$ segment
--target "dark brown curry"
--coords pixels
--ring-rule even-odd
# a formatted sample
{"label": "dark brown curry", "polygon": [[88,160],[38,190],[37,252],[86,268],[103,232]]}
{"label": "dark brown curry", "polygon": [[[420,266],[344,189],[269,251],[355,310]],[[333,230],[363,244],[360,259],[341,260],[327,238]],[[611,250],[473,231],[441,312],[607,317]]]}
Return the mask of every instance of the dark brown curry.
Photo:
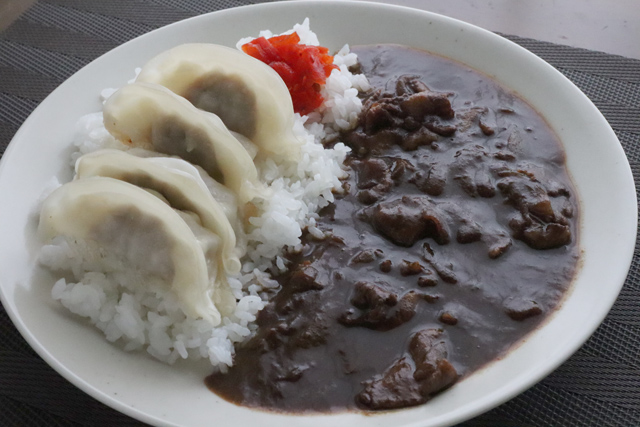
{"label": "dark brown curry", "polygon": [[206,384],[223,398],[247,406],[294,412],[398,408],[419,404],[501,355],[532,330],[558,305],[574,274],[578,253],[576,233],[577,200],[564,166],[564,154],[553,132],[530,106],[483,75],[447,59],[403,47],[385,45],[357,47],[360,67],[376,89],[366,94],[359,128],[341,137],[353,150],[347,161],[351,176],[344,182],[345,193],[323,211],[317,225],[330,236],[321,241],[304,235],[304,252],[290,255],[291,271],[277,279],[283,287],[259,315],[257,335],[236,352],[234,367],[227,373],[208,376]]}

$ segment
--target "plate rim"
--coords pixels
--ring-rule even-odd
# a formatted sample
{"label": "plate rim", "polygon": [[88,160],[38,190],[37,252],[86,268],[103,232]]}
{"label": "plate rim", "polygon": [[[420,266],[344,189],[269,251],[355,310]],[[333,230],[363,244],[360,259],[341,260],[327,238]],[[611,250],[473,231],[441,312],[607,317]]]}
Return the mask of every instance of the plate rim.
{"label": "plate rim", "polygon": [[[258,11],[263,8],[274,8],[301,3],[345,6],[345,2],[354,8],[365,8],[370,7],[379,9],[396,10],[402,9],[451,22],[464,27],[473,27],[474,31],[479,30],[514,46],[521,50],[526,55],[530,55],[542,62],[580,92],[586,101],[596,108],[588,97],[579,90],[577,86],[548,63],[526,49],[503,37],[489,31],[458,20],[431,12],[421,11],[407,7],[369,2],[354,2],[339,0],[305,0],[296,2],[283,2],[262,3],[215,11],[173,23],[137,37],[115,48],[95,59],[72,75],[43,100],[29,116],[16,133],[7,147],[0,161],[0,183],[3,179],[6,165],[10,161],[17,146],[37,112],[48,109],[47,101],[65,85],[92,64],[102,61],[114,51],[134,43],[140,43],[140,39],[154,37],[159,32],[171,27],[184,25],[185,22],[200,19],[209,19],[213,15],[236,14],[240,10],[254,9]],[[167,425],[165,420],[135,409],[95,388],[73,372],[68,370],[44,348],[30,332],[11,301],[5,295],[4,286],[0,284],[0,297],[7,313],[18,330],[33,349],[54,369],[78,388],[105,404],[127,415],[145,422]],[[452,418],[450,422],[459,422],[495,407],[538,382],[561,364],[584,344],[586,340],[590,337],[609,311],[624,283],[623,279],[615,296],[605,311],[605,315],[580,343],[565,350],[566,357],[557,359],[557,363],[547,365],[543,375],[538,378],[531,378],[529,382],[520,386],[509,395],[505,395],[503,399],[488,407],[484,406],[473,409],[456,418]],[[627,267],[624,274],[626,278],[633,255],[632,249],[628,254]],[[624,151],[618,140],[618,149],[626,159]],[[628,174],[633,182],[631,170],[627,161]],[[617,140],[612,128],[607,124],[612,135]],[[635,213],[636,233],[637,231],[637,208]]]}

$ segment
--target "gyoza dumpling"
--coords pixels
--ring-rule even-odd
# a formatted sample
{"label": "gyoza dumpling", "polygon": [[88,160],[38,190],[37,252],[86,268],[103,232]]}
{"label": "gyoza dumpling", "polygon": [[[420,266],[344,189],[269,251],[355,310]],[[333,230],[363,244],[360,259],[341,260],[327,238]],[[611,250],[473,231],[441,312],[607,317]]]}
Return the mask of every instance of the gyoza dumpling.
{"label": "gyoza dumpling", "polygon": [[295,161],[299,154],[300,141],[293,135],[294,112],[291,97],[285,84],[278,74],[270,66],[235,49],[213,44],[184,44],[164,52],[149,61],[142,69],[135,81],[152,83],[161,85],[184,97],[197,107],[218,115],[229,129],[244,135],[257,145],[263,155],[278,155]]}
{"label": "gyoza dumpling", "polygon": [[125,143],[155,150],[162,153],[177,156],[202,167],[209,175],[234,191],[242,204],[259,194],[260,185],[253,160],[238,140],[234,138],[219,118],[213,114],[199,110],[183,98],[160,86],[140,83],[134,83],[117,90],[105,103],[103,112],[105,128],[114,136]]}
{"label": "gyoza dumpling", "polygon": [[[230,307],[216,307],[214,302],[217,292],[216,273],[209,271],[203,247],[183,218],[161,199],[134,185],[111,178],[91,177],[70,182],[58,188],[44,201],[40,215],[38,234],[44,242],[49,242],[57,236],[63,236],[70,243],[83,246],[86,250],[82,255],[87,271],[101,271],[107,273],[129,274],[142,279],[147,284],[170,286],[179,299],[181,307],[186,314],[195,318],[202,318],[217,326],[221,320],[220,310],[229,311]],[[226,298],[223,304],[230,304]],[[211,272],[214,278],[210,279]]]}
{"label": "gyoza dumpling", "polygon": [[[225,214],[225,210],[213,197],[193,166],[181,159],[157,158],[141,158],[116,150],[100,150],[80,157],[76,163],[76,179],[81,179],[92,176],[100,176],[113,178],[125,181],[137,186],[157,191],[165,198],[174,209],[193,212],[200,218],[201,224],[219,237],[221,247],[219,253],[220,260],[229,274],[239,273],[241,265],[239,259],[245,252],[240,247],[236,253],[236,235],[233,227]],[[191,173],[184,172],[191,169]]]}
{"label": "gyoza dumpling", "polygon": [[179,158],[171,157],[162,157],[153,156],[149,157],[154,164],[179,171],[192,176],[200,185],[204,184],[203,188],[207,190],[220,205],[229,221],[235,229],[235,224],[239,221],[238,216],[238,203],[236,195],[227,187],[211,178],[201,167],[193,165]]}

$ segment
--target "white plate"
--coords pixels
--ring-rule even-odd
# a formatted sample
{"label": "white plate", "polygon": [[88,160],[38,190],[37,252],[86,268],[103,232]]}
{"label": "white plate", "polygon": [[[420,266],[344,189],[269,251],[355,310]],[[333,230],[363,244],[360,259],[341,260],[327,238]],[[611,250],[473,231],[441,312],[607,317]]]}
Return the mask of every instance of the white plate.
{"label": "white plate", "polygon": [[[316,1],[262,4],[203,15],[159,29],[125,44],[92,62],[53,92],[26,121],[6,151],[0,167],[0,237],[1,296],[5,308],[25,338],[48,363],[78,387],[104,403],[135,418],[152,424],[196,426],[208,424],[252,426],[433,426],[450,425],[486,411],[530,387],[568,358],[592,333],[610,309],[626,277],[635,243],[637,214],[635,188],[627,160],[611,128],[586,96],[551,66],[520,47],[492,33],[447,17],[405,8],[355,2]],[[488,74],[520,94],[545,116],[566,147],[568,165],[582,200],[580,243],[584,252],[574,288],[561,309],[541,328],[510,354],[420,407],[370,416],[354,413],[320,416],[289,416],[255,411],[228,404],[203,386],[203,378],[208,372],[206,365],[168,367],[142,354],[128,354],[106,342],[98,332],[52,303],[46,278],[34,268],[33,207],[47,180],[66,171],[74,123],[82,114],[99,110],[98,94],[104,87],[119,87],[132,77],[133,69],[165,49],[186,42],[212,42],[232,46],[240,38],[268,28],[281,33],[308,16],[322,43],[332,49],[348,44],[399,43],[429,50],[459,61]]]}

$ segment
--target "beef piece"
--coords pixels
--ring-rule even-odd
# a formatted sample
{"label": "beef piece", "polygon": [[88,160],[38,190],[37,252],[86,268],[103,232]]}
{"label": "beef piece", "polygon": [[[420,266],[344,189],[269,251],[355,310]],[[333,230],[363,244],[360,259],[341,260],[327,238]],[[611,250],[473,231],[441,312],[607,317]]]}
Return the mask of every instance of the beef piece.
{"label": "beef piece", "polygon": [[494,234],[487,239],[489,244],[489,248],[488,255],[490,259],[496,259],[501,256],[510,248],[512,244],[512,240],[506,235]]}
{"label": "beef piece", "polygon": [[397,186],[399,185],[407,172],[415,170],[415,168],[413,164],[407,160],[399,158],[391,158],[392,165],[391,166],[391,178]]}
{"label": "beef piece", "polygon": [[[280,291],[290,295],[286,300],[281,300],[267,305],[258,315],[258,323],[267,326],[263,327],[251,342],[257,352],[262,353],[282,347],[293,346],[303,348],[309,348],[321,345],[326,342],[327,324],[328,320],[326,314],[322,309],[309,311],[306,317],[299,314],[305,311],[305,307],[309,307],[310,301],[317,300],[317,293],[315,295],[303,294],[288,286]],[[308,284],[311,280],[303,279]],[[304,276],[299,273],[298,278]]]}
{"label": "beef piece", "polygon": [[360,62],[356,62],[356,63],[348,67],[348,70],[353,74],[361,74],[363,73],[362,69],[362,65]]}
{"label": "beef piece", "polygon": [[454,326],[457,324],[458,320],[454,315],[448,312],[444,312],[440,314],[439,319],[442,323],[449,325]]}
{"label": "beef piece", "polygon": [[465,174],[454,176],[453,178],[467,195],[471,197],[475,197],[477,193],[475,184],[471,176],[466,173]]}
{"label": "beef piece", "polygon": [[263,353],[276,349],[282,346],[292,346],[307,349],[320,346],[326,343],[326,326],[320,322],[312,322],[312,320],[321,320],[320,317],[309,319],[310,322],[299,328],[284,324],[280,327],[273,327],[264,331],[261,338],[257,341],[260,345],[256,350]]}
{"label": "beef piece", "polygon": [[421,196],[404,196],[400,199],[396,199],[388,202],[382,202],[364,210],[364,216],[380,234],[399,246],[409,247],[419,240],[430,237],[440,244],[447,244],[451,240],[445,214],[428,198]]}
{"label": "beef piece", "polygon": [[360,190],[357,194],[358,201],[367,205],[372,204],[381,199],[383,195],[389,192],[394,183],[391,177],[391,171],[385,160],[378,158],[372,158],[359,161],[354,161],[351,165],[357,174],[357,185]]}
{"label": "beef piece", "polygon": [[455,115],[448,98],[451,94],[430,91],[428,87],[421,81],[419,80],[419,76],[409,75],[404,75],[399,77],[396,83],[396,99],[403,113],[420,121],[427,115],[433,115],[448,119],[452,119]]}
{"label": "beef piece", "polygon": [[517,129],[513,131],[512,131],[508,137],[507,142],[507,147],[510,151],[514,152],[518,152],[523,143],[523,139],[521,134]]}
{"label": "beef piece", "polygon": [[421,128],[422,127],[422,123],[411,116],[408,116],[403,119],[402,125],[401,125],[403,129],[407,130],[409,132],[413,132]]}
{"label": "beef piece", "polygon": [[436,262],[435,260],[431,260],[431,264],[434,268],[439,276],[445,283],[454,284],[458,283],[458,279],[456,275],[453,271],[453,264],[449,263],[447,264]]}
{"label": "beef piece", "polygon": [[362,131],[354,131],[345,135],[344,142],[352,148],[355,156],[363,157],[371,153],[377,153],[382,152],[393,146],[402,144],[404,136],[404,131],[394,128],[384,128],[373,135],[369,135]]}
{"label": "beef piece", "polygon": [[557,223],[542,224],[528,217],[521,220],[510,221],[510,225],[514,231],[514,237],[525,242],[530,247],[541,250],[556,248],[567,244],[571,242],[571,231],[568,225]]}
{"label": "beef piece", "polygon": [[491,126],[486,123],[482,120],[480,120],[479,123],[478,122],[480,128],[484,135],[489,136],[493,135],[495,133],[495,129]]}
{"label": "beef piece", "polygon": [[420,263],[416,261],[412,262],[405,260],[404,259],[400,267],[400,274],[403,276],[408,276],[420,274],[424,268]]}
{"label": "beef piece", "polygon": [[457,120],[457,127],[458,131],[462,132],[466,132],[480,124],[480,117],[488,113],[488,109],[485,107],[472,107],[465,110],[460,110],[456,116]]}
{"label": "beef piece", "polygon": [[373,262],[375,259],[375,255],[373,251],[371,250],[365,250],[358,253],[351,259],[350,264],[367,263]]}
{"label": "beef piece", "polygon": [[550,222],[554,221],[555,215],[547,192],[541,184],[531,181],[529,177],[520,175],[505,178],[498,183],[498,187],[503,195],[511,204],[523,213],[529,213],[546,222]]}
{"label": "beef piece", "polygon": [[391,271],[392,267],[392,261],[388,259],[383,261],[382,261],[379,266],[381,271],[385,273],[387,273]]}
{"label": "beef piece", "polygon": [[406,151],[412,151],[417,149],[423,146],[427,146],[438,140],[438,135],[423,127],[407,135],[402,142],[401,147]]}
{"label": "beef piece", "polygon": [[352,304],[363,312],[359,316],[355,316],[353,311],[348,312],[339,317],[338,321],[345,326],[350,327],[360,326],[379,331],[387,331],[395,328],[411,320],[415,314],[417,302],[421,299],[430,299],[420,294],[411,290],[398,300],[398,295],[390,292],[377,285],[364,282],[356,284],[355,294],[351,300]]}
{"label": "beef piece", "polygon": [[368,189],[379,186],[390,187],[393,183],[390,177],[390,171],[388,166],[384,160],[379,158],[373,158],[364,160],[353,162],[351,167],[357,172],[357,187],[360,189]]}
{"label": "beef piece", "polygon": [[400,107],[404,113],[417,119],[420,120],[427,116],[434,115],[446,119],[452,119],[455,114],[447,95],[448,94],[427,91],[412,94],[400,102]]}
{"label": "beef piece", "polygon": [[417,282],[418,286],[423,287],[432,287],[436,286],[438,282],[437,278],[435,274],[432,270],[428,269],[424,269],[423,273],[424,274],[419,277]]}
{"label": "beef piece", "polygon": [[496,193],[495,183],[493,181],[491,175],[487,171],[483,169],[478,169],[475,174],[475,188],[477,192],[480,197],[489,198],[494,197]]}
{"label": "beef piece", "polygon": [[269,322],[269,318],[276,313],[280,315],[287,315],[292,312],[296,310],[300,307],[304,305],[304,298],[299,295],[294,295],[285,301],[278,303],[274,305],[274,312],[271,311],[269,305],[264,309],[258,313],[258,317],[262,319],[265,322]]}
{"label": "beef piece", "polygon": [[518,178],[527,178],[533,182],[539,182],[534,173],[525,169],[513,169],[503,165],[503,166],[495,168],[496,175],[501,178],[515,177]]}
{"label": "beef piece", "polygon": [[535,301],[514,297],[509,297],[502,303],[508,316],[514,320],[521,321],[534,316],[540,315],[543,311]]}
{"label": "beef piece", "polygon": [[438,196],[443,193],[446,185],[447,173],[447,166],[440,163],[427,163],[425,164],[421,164],[421,170],[413,175],[409,180],[409,182],[415,184],[418,189],[424,193],[433,196]]}
{"label": "beef piece", "polygon": [[255,342],[260,344],[257,348],[258,352],[265,353],[279,347],[283,344],[282,336],[278,333],[276,329],[270,329],[266,330],[260,340]]}
{"label": "beef piece", "polygon": [[290,292],[304,292],[323,289],[324,285],[316,281],[318,270],[311,266],[303,266],[292,273],[287,286],[288,286]]}
{"label": "beef piece", "polygon": [[390,409],[413,406],[426,402],[434,394],[451,386],[459,378],[455,369],[448,361],[445,344],[441,337],[441,331],[434,329],[425,329],[415,334],[410,341],[408,354],[398,360],[383,373],[366,382],[362,391],[356,396],[356,400],[361,406],[375,410]]}
{"label": "beef piece", "polygon": [[550,180],[547,185],[547,193],[552,197],[558,197],[562,196],[566,197],[570,197],[570,193],[568,189],[562,184],[556,181]]}
{"label": "beef piece", "polygon": [[457,131],[457,127],[452,124],[444,124],[437,120],[427,120],[424,124],[427,129],[433,132],[438,135],[445,137],[449,137],[453,135]]}
{"label": "beef piece", "polygon": [[532,248],[541,250],[555,248],[571,243],[571,230],[567,219],[562,211],[556,212],[545,188],[537,181],[532,173],[525,171],[519,170],[510,172],[502,171],[503,178],[498,182],[498,187],[508,203],[517,209],[518,213],[509,223],[515,238],[523,241]]}
{"label": "beef piece", "polygon": [[435,253],[428,243],[426,241],[423,245],[422,256],[433,268],[437,274],[445,283],[454,284],[458,283],[458,279],[456,275],[453,270],[453,264],[436,259]]}
{"label": "beef piece", "polygon": [[356,155],[364,156],[372,152],[377,153],[393,145],[399,145],[406,151],[413,151],[422,146],[432,145],[438,139],[438,135],[445,136],[451,136],[456,130],[455,125],[441,123],[442,119],[448,120],[453,118],[455,114],[448,98],[450,94],[433,92],[428,90],[425,85],[413,76],[401,76],[396,83],[396,92],[403,95],[397,95],[379,91],[375,92],[364,101],[359,130],[345,134],[345,142],[353,148]]}
{"label": "beef piece", "polygon": [[[293,346],[306,349],[324,345],[327,340],[327,336],[326,327],[323,322],[311,322],[305,326],[305,327],[300,334],[296,334],[291,341]],[[324,319],[316,319],[320,321]]]}
{"label": "beef piece", "polygon": [[425,402],[427,400],[422,396],[420,385],[413,377],[414,368],[408,357],[404,357],[397,361],[380,376],[365,383],[364,389],[356,397],[356,402],[367,409],[378,410],[392,409],[415,406]]}
{"label": "beef piece", "polygon": [[357,308],[364,309],[386,305],[391,307],[397,304],[398,300],[398,295],[384,289],[380,286],[366,282],[358,282],[355,286],[355,293],[350,302]]}
{"label": "beef piece", "polygon": [[419,80],[419,76],[413,75],[402,75],[397,79],[396,84],[396,95],[400,97],[407,95],[411,95],[419,92],[428,91],[428,87],[421,81]]}
{"label": "beef piece", "polygon": [[385,150],[394,145],[401,145],[405,134],[401,129],[395,128],[391,128],[380,131],[370,138],[370,147],[371,151],[376,152],[381,152]]}
{"label": "beef piece", "polygon": [[[505,253],[512,245],[512,241],[509,235],[501,225],[488,222],[480,216],[471,214],[461,210],[457,210],[453,215],[460,222],[456,234],[456,241],[461,244],[468,244],[482,241],[488,248],[488,255],[490,259],[496,259]],[[438,266],[439,271],[447,277],[451,276],[455,277],[452,271],[441,263],[435,260],[433,250],[428,250],[422,255],[431,262]]]}
{"label": "beef piece", "polygon": [[364,205],[371,205],[375,203],[380,200],[383,196],[382,194],[372,189],[362,190],[357,193],[357,200]]}
{"label": "beef piece", "polygon": [[511,153],[503,151],[499,151],[494,153],[493,152],[493,157],[499,160],[505,161],[508,162],[514,162],[516,159],[515,155]]}
{"label": "beef piece", "polygon": [[414,166],[407,160],[393,157],[387,158],[381,158],[376,157],[360,160],[354,160],[350,162],[351,167],[357,172],[357,187],[361,190],[356,193],[357,200],[363,204],[370,205],[380,200],[391,190],[394,185],[400,185],[406,172],[414,170]]}
{"label": "beef piece", "polygon": [[416,370],[413,377],[421,384],[421,392],[423,396],[429,396],[450,386],[457,380],[457,373],[454,368],[447,360],[446,344],[442,336],[442,331],[437,329],[425,329],[413,335],[409,347],[409,353],[415,362]]}
{"label": "beef piece", "polygon": [[365,133],[370,135],[375,133],[382,129],[388,128],[393,126],[395,122],[392,113],[389,108],[390,104],[377,103],[373,103],[364,111],[364,129]]}
{"label": "beef piece", "polygon": [[[314,310],[312,313],[304,315],[299,311],[290,316],[288,320],[282,323],[287,328],[276,328],[277,331],[284,341],[288,341],[288,347],[309,348],[320,346],[325,344],[327,339],[327,324],[329,320],[323,310]],[[309,306],[307,299],[306,305]]]}
{"label": "beef piece", "polygon": [[347,145],[351,147],[355,155],[362,156],[366,155],[369,151],[369,137],[363,130],[357,130],[344,135],[344,141]]}
{"label": "beef piece", "polygon": [[[326,206],[322,208],[318,211],[319,216],[325,217],[330,221],[335,221],[335,212],[336,208],[335,203],[331,203]],[[333,233],[326,233],[327,236],[334,236]],[[345,189],[345,193],[348,193],[348,189],[346,187]]]}
{"label": "beef piece", "polygon": [[452,177],[465,192],[471,197],[475,197],[481,193],[486,197],[492,197],[495,193],[490,175],[487,171],[489,156],[485,148],[480,145],[469,145],[455,153],[450,169]]}
{"label": "beef piece", "polygon": [[[396,94],[385,93],[378,90],[365,100],[361,116],[362,128],[367,135],[373,135],[382,130],[395,127],[410,132],[418,130],[426,117],[434,118],[453,119],[455,115],[454,111],[448,98],[450,94],[430,91],[425,84],[418,80],[416,76],[401,76],[396,82]],[[423,144],[427,143],[423,134],[418,142]]]}
{"label": "beef piece", "polygon": [[464,221],[458,229],[456,237],[456,242],[463,244],[471,243],[479,241],[482,237],[482,232],[480,226],[476,222],[472,221]]}
{"label": "beef piece", "polygon": [[309,365],[303,364],[305,365],[296,365],[275,376],[274,381],[278,381],[295,382],[301,379],[303,375],[304,371],[309,369]]}

